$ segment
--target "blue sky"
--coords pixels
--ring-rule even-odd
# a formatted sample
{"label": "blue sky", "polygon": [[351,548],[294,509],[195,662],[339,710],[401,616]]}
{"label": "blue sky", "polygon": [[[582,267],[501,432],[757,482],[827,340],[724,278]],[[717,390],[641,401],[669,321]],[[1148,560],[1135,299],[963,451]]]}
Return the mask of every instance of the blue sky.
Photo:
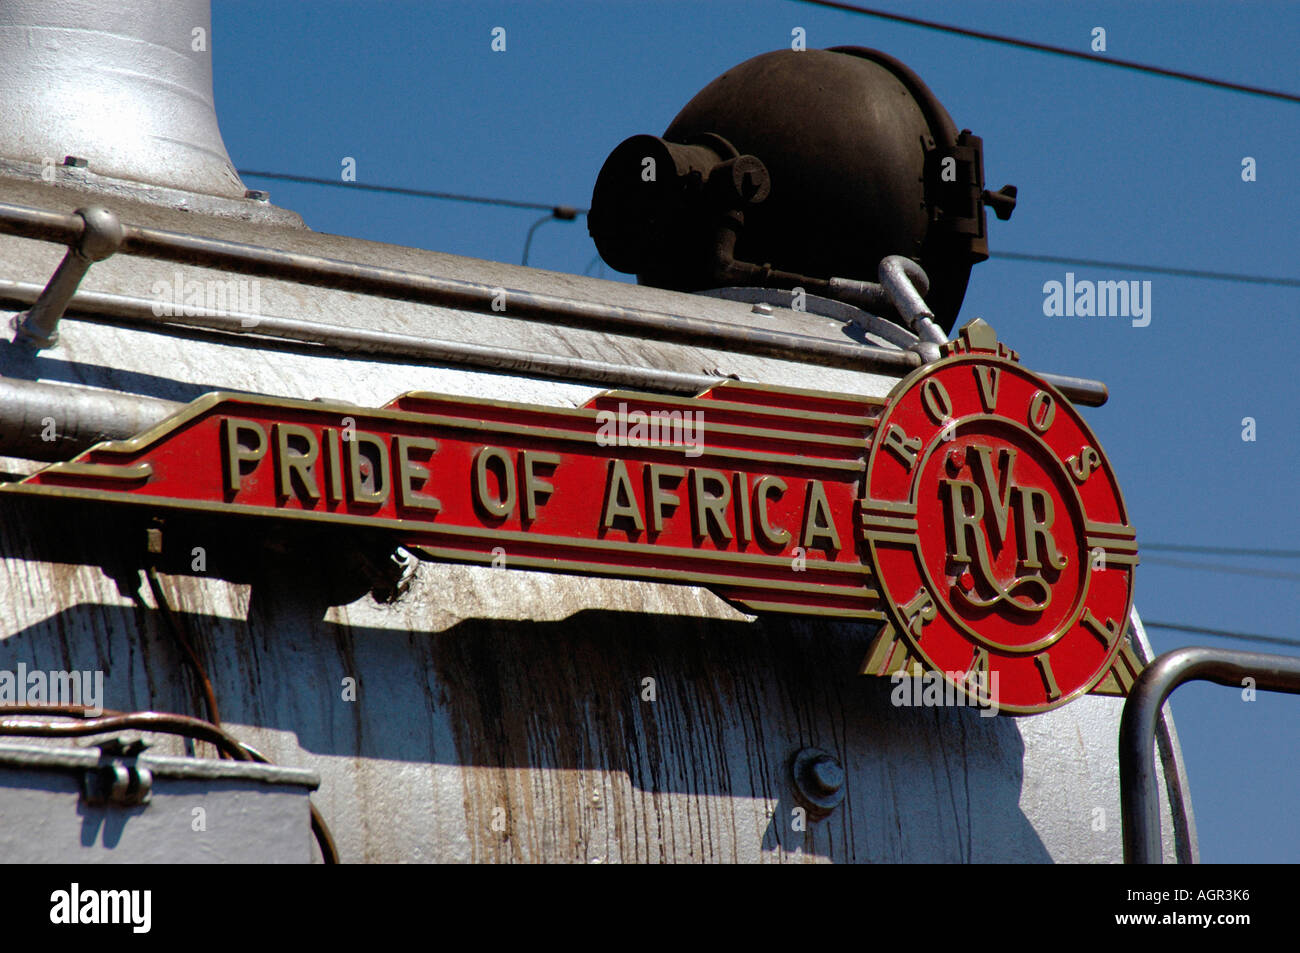
{"label": "blue sky", "polygon": [[[805,29],[809,48],[861,44],[893,54],[918,71],[961,127],[983,136],[988,185],[1017,184],[1021,201],[1011,222],[990,221],[991,249],[1298,278],[1300,106],[788,2],[624,2],[453,3],[213,0],[213,45],[218,109],[228,150],[239,167],[338,179],[344,157],[353,157],[362,182],[586,206],[602,160],[619,141],[635,133],[659,134],[696,91],[728,67],[764,51],[788,47],[794,27]],[[1086,413],[1119,475],[1140,542],[1300,550],[1296,408],[1300,401],[1300,289],[993,259],[975,267],[962,318],[985,317],[1032,368],[1104,379],[1112,391],[1109,405]],[[1296,93],[1300,89],[1300,7],[1293,3],[882,3],[882,9],[1089,52],[1093,27],[1106,29],[1107,55]],[[1262,693],[1248,704],[1233,690],[1194,683],[1177,691],[1173,704],[1191,783],[1203,861],[1300,862],[1299,698]],[[1149,553],[1137,576],[1137,606],[1148,619],[1300,639],[1300,561]],[[516,263],[535,213],[248,179],[318,230]],[[1069,272],[1083,280],[1151,280],[1151,324],[1139,329],[1123,318],[1045,317],[1043,285]],[[584,219],[538,229],[529,264],[562,271],[598,270]],[[1193,643],[1300,654],[1291,650],[1158,629],[1150,634],[1158,652]],[[1236,573],[1158,564],[1154,558],[1236,567]],[[506,52],[489,49],[494,26],[506,27]],[[1241,181],[1245,156],[1256,159],[1257,181]],[[1245,417],[1255,418],[1256,440],[1241,439]]]}

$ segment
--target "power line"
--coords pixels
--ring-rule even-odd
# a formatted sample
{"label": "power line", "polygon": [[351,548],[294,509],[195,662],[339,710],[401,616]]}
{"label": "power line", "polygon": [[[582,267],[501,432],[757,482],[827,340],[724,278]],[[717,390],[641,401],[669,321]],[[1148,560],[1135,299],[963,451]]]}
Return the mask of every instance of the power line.
{"label": "power line", "polygon": [[854,13],[942,32],[1060,56],[1191,82],[1212,87],[1300,104],[1300,95],[1216,79],[1202,75],[1152,66],[1132,61],[1097,56],[1062,47],[1013,38],[1002,35],[969,29],[831,0],[795,0],[805,4]]}
{"label": "power line", "polygon": [[[550,212],[553,217],[567,221],[572,216],[588,214],[588,208],[532,202],[498,197],[480,196],[394,186],[351,182],[292,174],[262,171],[238,170],[240,176],[381,193]],[[1011,252],[993,252],[990,257],[1010,260],[1071,265],[1219,280],[1300,288],[1300,279],[1178,268],[1071,257]]]}
{"label": "power line", "polygon": [[1142,561],[1145,563],[1184,569],[1200,570],[1227,574],[1294,581],[1300,581],[1300,573],[1269,570],[1246,567],[1238,567],[1150,556],[1145,556]]}
{"label": "power line", "polygon": [[1066,264],[1126,271],[1140,272],[1225,281],[1300,288],[1300,279],[1245,274],[1138,264],[1016,252],[995,252],[990,252],[990,258],[1046,263]]}
{"label": "power line", "polygon": [[239,176],[247,177],[399,195],[550,212],[558,218],[564,219],[588,213],[588,209],[570,206],[530,202],[512,199],[408,188],[404,187],[361,183],[283,173],[237,169]]}
{"label": "power line", "polygon": [[1173,623],[1143,620],[1141,625],[1145,628],[1150,628],[1170,630],[1209,635],[1221,638],[1282,645],[1296,648],[1300,648],[1300,640],[1290,639],[1262,634],[1233,632],[1225,630]]}
{"label": "power line", "polygon": [[1300,558],[1300,550],[1225,547],[1143,542],[1139,547],[1144,551],[1158,551],[1213,555],[1238,556],[1255,556],[1265,558],[1280,558],[1291,559]]}

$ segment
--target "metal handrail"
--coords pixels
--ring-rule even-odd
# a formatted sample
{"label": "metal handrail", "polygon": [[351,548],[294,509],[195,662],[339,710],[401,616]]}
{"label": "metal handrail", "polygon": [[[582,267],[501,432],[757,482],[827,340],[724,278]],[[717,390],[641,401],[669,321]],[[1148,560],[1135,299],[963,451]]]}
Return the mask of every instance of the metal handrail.
{"label": "metal handrail", "polygon": [[[490,313],[500,313],[503,302],[511,317],[542,318],[558,324],[815,364],[864,371],[906,374],[923,363],[916,352],[829,341],[808,335],[735,325],[682,315],[649,311],[435,276],[122,223],[120,253],[365,294]],[[75,246],[80,242],[87,225],[81,214],[69,214],[0,203],[0,233]],[[1102,382],[1061,375],[1039,374],[1075,402],[1099,407],[1109,395]]]}
{"label": "metal handrail", "polygon": [[1188,681],[1203,680],[1240,689],[1245,678],[1254,679],[1254,689],[1300,695],[1300,658],[1279,655],[1197,647],[1187,647],[1162,654],[1145,667],[1134,682],[1124,706],[1119,737],[1120,792],[1125,863],[1158,864],[1163,862],[1157,777],[1153,749],[1157,724],[1165,701],[1174,689]]}

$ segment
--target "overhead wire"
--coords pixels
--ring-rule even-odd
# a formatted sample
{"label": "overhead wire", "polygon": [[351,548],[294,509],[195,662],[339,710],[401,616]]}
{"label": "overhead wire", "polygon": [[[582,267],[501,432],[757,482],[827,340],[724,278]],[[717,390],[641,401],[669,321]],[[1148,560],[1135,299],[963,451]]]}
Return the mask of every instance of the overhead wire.
{"label": "overhead wire", "polygon": [[1151,542],[1143,542],[1140,547],[1146,551],[1159,551],[1195,554],[1293,559],[1300,558],[1300,550],[1213,546]]}
{"label": "overhead wire", "polygon": [[950,34],[1053,55],[1062,56],[1095,64],[1190,82],[1214,88],[1300,104],[1300,95],[1211,77],[1200,74],[1154,66],[1135,61],[1099,56],[1064,47],[1016,38],[991,32],[976,30],[834,0],[793,0],[808,5],[848,12]]}
{"label": "overhead wire", "polygon": [[1029,262],[1062,264],[1118,270],[1233,282],[1300,288],[1300,279],[1276,276],[1256,275],[1145,264],[1137,264],[1062,256],[1006,251],[990,251],[990,258]]}
{"label": "overhead wire", "polygon": [[1143,563],[1169,567],[1253,577],[1277,579],[1289,581],[1300,581],[1300,573],[1245,567],[1230,566],[1218,563],[1203,563],[1186,560],[1171,559],[1164,557],[1144,555],[1142,559]]}
{"label": "overhead wire", "polygon": [[339,180],[286,173],[238,169],[240,177],[246,177],[389,194],[548,212],[559,218],[566,218],[565,213],[570,212],[574,215],[586,215],[589,209],[581,207],[550,203],[542,203],[506,198],[477,195]]}
{"label": "overhead wire", "polygon": [[1169,622],[1142,619],[1142,626],[1146,629],[1161,629],[1208,635],[1220,638],[1280,645],[1300,649],[1300,640],[1255,633],[1241,632]]}
{"label": "overhead wire", "polygon": [[[588,213],[590,209],[574,206],[531,202],[513,199],[345,181],[275,172],[238,170],[241,176],[297,183],[440,200],[542,211],[550,213],[534,225],[533,229],[551,219],[567,220]],[[1151,264],[1118,262],[1067,256],[993,251],[990,258],[1034,262],[1073,265],[1205,279],[1300,288],[1300,279],[1285,277],[1171,267]]]}

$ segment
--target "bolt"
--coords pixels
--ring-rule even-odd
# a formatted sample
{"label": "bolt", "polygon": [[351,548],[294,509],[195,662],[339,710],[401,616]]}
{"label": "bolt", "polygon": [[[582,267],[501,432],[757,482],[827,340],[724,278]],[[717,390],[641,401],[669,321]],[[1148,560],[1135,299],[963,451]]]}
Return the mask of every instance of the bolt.
{"label": "bolt", "polygon": [[795,792],[808,809],[811,817],[819,819],[827,815],[839,805],[844,798],[845,771],[839,762],[826,751],[814,748],[804,748],[796,755],[792,767]]}
{"label": "bolt", "polygon": [[831,756],[823,755],[816,758],[808,767],[808,774],[811,785],[820,795],[825,796],[833,794],[839,790],[843,785],[845,777],[843,768]]}
{"label": "bolt", "polygon": [[754,313],[762,315],[769,316],[773,314],[773,308],[769,303],[759,302],[754,304],[751,310]]}
{"label": "bolt", "polygon": [[262,190],[250,189],[246,189],[244,198],[260,202],[269,202],[269,192]]}
{"label": "bolt", "polygon": [[966,465],[966,459],[964,449],[955,449],[950,452],[947,461],[948,465],[954,472],[959,471]]}

